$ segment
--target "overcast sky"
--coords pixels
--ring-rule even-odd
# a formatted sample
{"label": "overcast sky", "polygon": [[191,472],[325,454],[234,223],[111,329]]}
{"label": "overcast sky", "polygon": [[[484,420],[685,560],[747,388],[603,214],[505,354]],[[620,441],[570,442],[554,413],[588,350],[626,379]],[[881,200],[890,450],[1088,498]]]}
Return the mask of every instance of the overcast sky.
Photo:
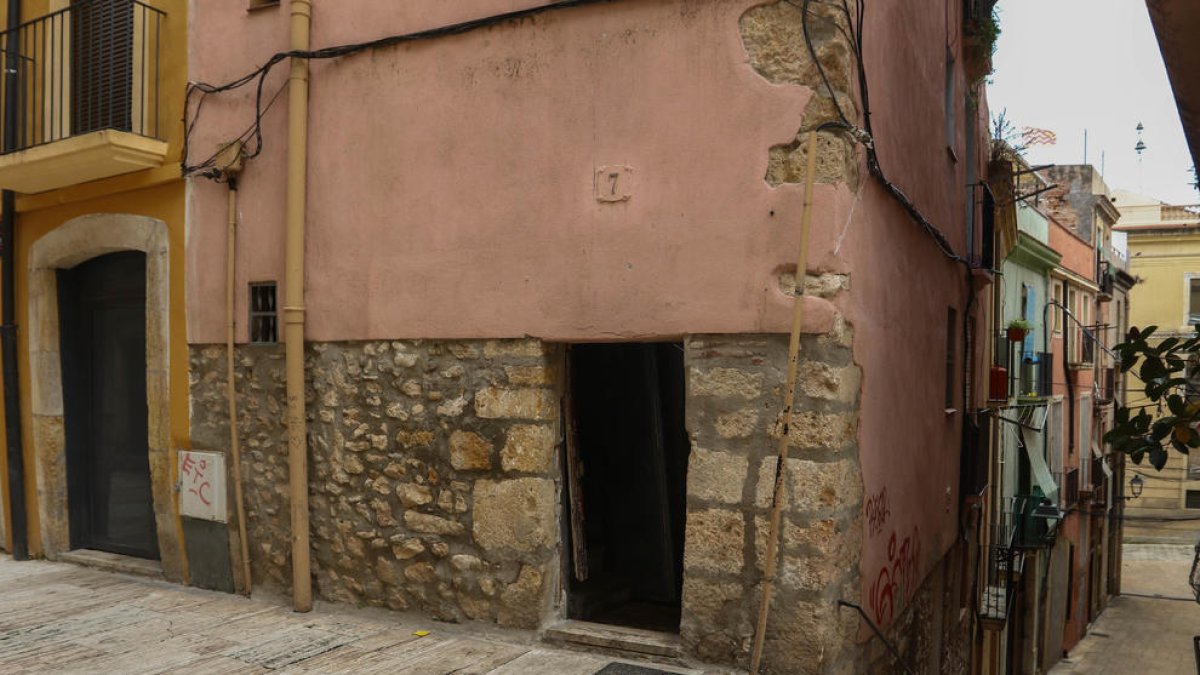
{"label": "overcast sky", "polygon": [[[1006,108],[1008,119],[1018,128],[1026,126],[1051,130],[1057,134],[1057,145],[1031,147],[1026,156],[1033,163],[1075,164],[1084,162],[1084,130],[1087,129],[1087,162],[1103,169],[1109,188],[1134,190],[1176,204],[1200,203],[1200,196],[1191,185],[1191,161],[1168,80],[1143,0],[1000,0],[998,7],[1001,30],[988,97],[993,116]],[[1147,147],[1140,160],[1134,149],[1137,139],[1135,128],[1139,121],[1146,126],[1142,137]]]}

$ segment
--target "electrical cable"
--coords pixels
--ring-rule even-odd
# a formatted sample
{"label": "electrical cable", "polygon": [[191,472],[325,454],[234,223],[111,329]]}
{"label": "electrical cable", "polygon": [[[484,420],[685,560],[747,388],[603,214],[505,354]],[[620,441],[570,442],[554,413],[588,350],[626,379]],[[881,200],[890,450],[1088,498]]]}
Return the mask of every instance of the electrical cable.
{"label": "electrical cable", "polygon": [[[190,82],[185,93],[184,120],[184,136],[181,169],[186,176],[212,168],[220,151],[194,166],[189,164],[190,140],[204,102],[207,96],[237,89],[257,80],[255,98],[255,122],[238,138],[254,139],[243,158],[248,159],[258,156],[262,152],[263,144],[261,121],[264,114],[263,95],[265,80],[275,66],[291,57],[313,60],[338,58],[369,50],[463,34],[498,24],[532,18],[552,11],[618,1],[614,0],[560,0],[543,5],[489,16],[430,29],[384,37],[374,40],[307,51],[290,50],[274,54],[262,65],[247,74],[228,82],[217,85],[200,82]],[[194,93],[201,92],[196,108],[189,122],[189,112]]]}

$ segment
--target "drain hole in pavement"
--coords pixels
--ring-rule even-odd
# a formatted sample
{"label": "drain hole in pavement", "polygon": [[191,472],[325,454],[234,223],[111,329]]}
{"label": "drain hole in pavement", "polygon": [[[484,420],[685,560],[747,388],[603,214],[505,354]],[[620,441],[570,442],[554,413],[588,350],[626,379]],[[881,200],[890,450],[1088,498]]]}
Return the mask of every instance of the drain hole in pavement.
{"label": "drain hole in pavement", "polygon": [[600,670],[595,673],[595,675],[674,675],[670,672],[626,663],[612,662]]}
{"label": "drain hole in pavement", "polygon": [[1096,632],[1094,631],[1089,634],[1091,635],[1104,638],[1109,638],[1112,637],[1108,634],[1100,632]]}

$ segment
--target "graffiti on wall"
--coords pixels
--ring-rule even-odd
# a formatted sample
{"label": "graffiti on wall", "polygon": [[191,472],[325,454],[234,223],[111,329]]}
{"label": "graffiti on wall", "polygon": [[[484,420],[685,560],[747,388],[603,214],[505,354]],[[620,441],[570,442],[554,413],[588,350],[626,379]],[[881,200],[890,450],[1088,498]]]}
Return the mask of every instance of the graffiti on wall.
{"label": "graffiti on wall", "polygon": [[887,545],[887,561],[879,571],[869,590],[869,606],[876,623],[881,626],[887,625],[894,617],[898,601],[906,603],[912,599],[919,581],[920,549],[919,529],[914,526],[911,534],[899,541],[897,534],[893,531]]}
{"label": "graffiti on wall", "polygon": [[865,503],[865,518],[867,522],[869,536],[874,537],[882,532],[890,516],[890,508],[886,486],[883,489],[869,497]]}

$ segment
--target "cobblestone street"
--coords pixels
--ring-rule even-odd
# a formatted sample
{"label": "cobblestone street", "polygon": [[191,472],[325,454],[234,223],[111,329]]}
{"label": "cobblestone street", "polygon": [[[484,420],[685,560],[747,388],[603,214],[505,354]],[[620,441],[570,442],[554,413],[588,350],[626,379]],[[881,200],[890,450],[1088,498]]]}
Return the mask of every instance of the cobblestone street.
{"label": "cobblestone street", "polygon": [[297,614],[278,604],[65,564],[41,561],[15,562],[0,554],[0,673],[119,673],[123,675],[175,672],[220,674],[281,673],[404,673],[408,675],[476,674],[513,675],[649,675],[657,673],[700,673],[696,670],[647,663],[639,664],[607,656],[551,648],[532,641],[532,633],[439,623],[404,614],[373,610],[354,610],[320,603],[310,614]]}
{"label": "cobblestone street", "polygon": [[1133,673],[1160,675],[1194,675],[1197,669],[1192,643],[1194,635],[1200,634],[1200,606],[1195,601],[1187,581],[1194,553],[1191,545],[1127,544],[1124,548],[1121,596],[1113,598],[1108,607],[1093,625],[1087,637],[1051,671],[1051,675],[1083,674],[1092,675],[1122,675]]}

